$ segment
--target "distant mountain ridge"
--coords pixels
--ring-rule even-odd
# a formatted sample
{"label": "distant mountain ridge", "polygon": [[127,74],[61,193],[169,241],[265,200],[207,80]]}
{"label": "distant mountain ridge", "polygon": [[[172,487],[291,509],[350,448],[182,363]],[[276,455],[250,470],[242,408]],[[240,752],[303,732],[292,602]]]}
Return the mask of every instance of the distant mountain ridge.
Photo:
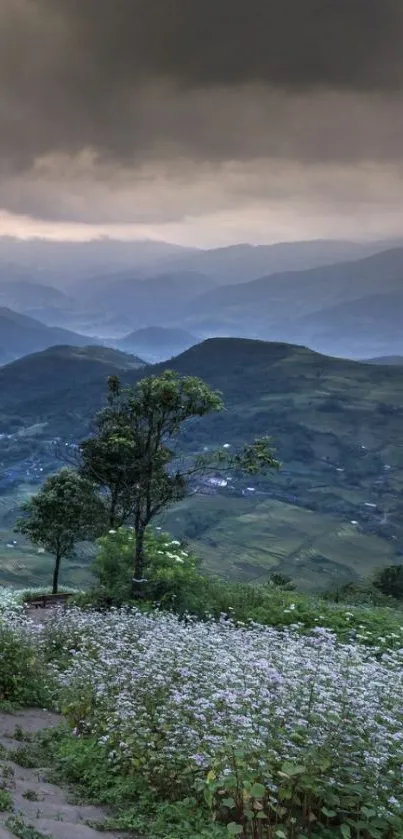
{"label": "distant mountain ridge", "polygon": [[363,359],[364,362],[369,364],[388,365],[403,365],[403,355],[399,356],[384,356],[373,358],[367,359]]}
{"label": "distant mountain ridge", "polygon": [[[403,248],[394,248],[357,261],[324,266],[303,271],[293,271],[268,275],[247,283],[218,288],[201,296],[197,301],[193,311],[189,310],[185,323],[186,327],[206,336],[205,326],[211,317],[225,324],[227,334],[246,335],[267,340],[281,340],[307,344],[330,354],[337,353],[344,343],[343,355],[349,356],[349,342],[353,342],[365,307],[371,308],[371,300],[375,300],[371,315],[378,327],[377,343],[372,346],[380,354],[387,353],[391,334],[379,304],[382,297],[383,312],[394,312],[393,317],[399,319],[399,314],[403,309]],[[329,323],[338,315],[337,306],[342,307],[338,327],[337,341],[325,335]],[[371,328],[366,335],[367,350],[371,353]],[[343,318],[343,312],[349,316],[348,329]],[[318,332],[322,334],[315,343],[313,337]],[[401,331],[401,350],[403,350],[403,329]],[[365,346],[360,346],[361,358],[365,351]],[[398,346],[393,346],[393,352],[400,352]],[[376,303],[375,297],[381,295]]]}
{"label": "distant mountain ridge", "polygon": [[121,315],[130,319],[135,328],[149,327],[156,323],[161,323],[165,325],[170,321],[177,320],[191,303],[202,294],[215,288],[216,284],[208,277],[194,271],[183,271],[152,276],[147,279],[141,279],[124,275],[122,280],[117,276],[113,281],[105,283],[103,279],[100,287],[96,286],[93,290],[89,289],[85,304],[85,309],[108,311],[116,316]]}
{"label": "distant mountain ridge", "polygon": [[[0,282],[0,301],[8,308],[30,316],[52,328],[66,329],[79,337],[54,335],[46,345],[62,342],[83,344],[80,336],[88,336],[85,343],[102,342],[115,346],[131,332],[157,325],[166,329],[181,329],[205,339],[217,335],[245,337],[305,344],[325,353],[359,358],[403,354],[399,316],[403,303],[403,247],[385,248],[386,242],[365,244],[336,241],[313,241],[260,246],[241,245],[205,250],[189,250],[143,242],[129,248],[123,243],[121,260],[117,243],[100,243],[72,249],[60,243],[60,248],[36,243],[31,251],[26,243],[22,244],[23,264],[28,253],[40,255],[42,262],[33,260],[31,282],[27,280],[27,267],[7,263],[8,269],[15,272],[12,281]],[[49,266],[68,258],[73,253],[68,285],[69,295],[44,285]],[[116,255],[113,265],[106,260],[98,274],[85,273],[94,267],[93,258],[98,253]],[[11,356],[0,335],[0,363]],[[19,348],[17,354],[41,349],[43,345],[29,344]],[[168,346],[168,353],[177,354],[185,345]],[[81,265],[80,284],[77,283],[77,265]],[[127,262],[131,253],[136,263],[130,267]],[[150,361],[161,356],[151,350]],[[15,242],[9,256],[16,255]],[[61,285],[56,271],[55,285]]]}
{"label": "distant mountain ridge", "polygon": [[126,336],[117,343],[118,347],[125,351],[129,350],[139,354],[147,361],[151,363],[157,362],[178,355],[190,347],[198,343],[199,339],[185,330],[178,328],[174,328],[154,326],[136,330]]}
{"label": "distant mountain ridge", "polygon": [[212,277],[219,285],[232,285],[245,282],[272,274],[308,270],[321,266],[363,259],[377,253],[403,244],[403,239],[397,242],[385,240],[369,243],[361,243],[338,240],[319,240],[278,243],[267,245],[238,244],[220,248],[205,250],[179,256],[174,262],[175,266],[180,269],[197,270]]}
{"label": "distant mountain ridge", "polygon": [[86,336],[58,327],[48,327],[33,318],[16,312],[3,306],[0,310],[0,341],[5,359],[9,361],[47,348],[57,344],[68,344],[78,346],[85,346],[94,342]]}

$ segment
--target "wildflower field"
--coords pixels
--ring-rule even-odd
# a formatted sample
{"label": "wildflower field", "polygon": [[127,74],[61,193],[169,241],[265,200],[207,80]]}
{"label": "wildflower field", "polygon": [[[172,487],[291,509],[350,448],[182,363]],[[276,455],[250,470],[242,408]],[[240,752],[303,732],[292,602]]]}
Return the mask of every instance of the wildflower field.
{"label": "wildflower field", "polygon": [[[162,612],[147,613],[131,608],[100,612],[76,609],[56,613],[44,626],[32,623],[8,603],[0,614],[0,657],[6,674],[7,656],[16,660],[26,686],[42,684],[37,701],[61,709],[73,730],[62,748],[64,764],[75,763],[76,773],[90,771],[84,759],[101,761],[107,776],[131,785],[134,800],[121,803],[121,814],[145,796],[164,807],[186,807],[199,818],[197,829],[190,816],[186,827],[147,834],[164,838],[240,836],[249,839],[302,839],[306,837],[403,837],[403,648],[340,642],[326,627],[302,633],[298,624],[279,629],[254,623],[242,628],[229,620],[199,621]],[[0,675],[0,698],[7,699],[11,681]]]}

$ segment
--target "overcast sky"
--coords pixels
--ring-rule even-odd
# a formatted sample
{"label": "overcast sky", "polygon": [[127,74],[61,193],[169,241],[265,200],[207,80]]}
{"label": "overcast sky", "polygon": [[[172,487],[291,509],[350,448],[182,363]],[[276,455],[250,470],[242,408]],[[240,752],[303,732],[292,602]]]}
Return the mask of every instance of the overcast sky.
{"label": "overcast sky", "polygon": [[403,234],[403,0],[0,0],[0,233],[79,238],[108,233],[123,236],[148,236],[203,246],[243,241],[260,242],[319,237],[377,238]]}

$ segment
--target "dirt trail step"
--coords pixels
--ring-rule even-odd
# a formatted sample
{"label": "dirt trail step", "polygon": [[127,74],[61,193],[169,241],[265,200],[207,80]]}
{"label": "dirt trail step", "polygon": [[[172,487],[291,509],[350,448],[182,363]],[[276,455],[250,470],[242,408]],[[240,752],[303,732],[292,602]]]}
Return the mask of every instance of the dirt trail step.
{"label": "dirt trail step", "polygon": [[[68,791],[46,781],[46,770],[31,769],[20,766],[13,761],[11,752],[23,745],[14,735],[17,727],[30,736],[42,730],[56,727],[62,721],[59,716],[46,711],[31,709],[10,714],[0,713],[0,786],[9,791],[13,801],[13,812],[0,813],[0,839],[12,839],[17,835],[5,826],[10,816],[20,816],[27,825],[32,825],[39,834],[50,839],[113,839],[127,839],[128,834],[100,831],[88,826],[88,822],[95,824],[103,824],[107,818],[105,811],[98,807],[74,804],[69,799]],[[2,750],[6,749],[6,754],[1,757]],[[10,751],[10,759],[6,758]]]}

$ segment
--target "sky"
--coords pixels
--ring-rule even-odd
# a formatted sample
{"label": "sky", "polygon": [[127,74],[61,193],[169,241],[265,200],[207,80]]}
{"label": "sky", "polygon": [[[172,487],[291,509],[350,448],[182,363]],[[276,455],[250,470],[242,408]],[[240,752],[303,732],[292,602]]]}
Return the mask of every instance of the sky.
{"label": "sky", "polygon": [[104,234],[124,238],[155,238],[203,247],[246,241],[257,243],[328,237],[364,239],[401,236],[403,212],[403,0],[59,0],[0,0],[0,233],[25,237],[35,235],[65,239],[85,239]]}

